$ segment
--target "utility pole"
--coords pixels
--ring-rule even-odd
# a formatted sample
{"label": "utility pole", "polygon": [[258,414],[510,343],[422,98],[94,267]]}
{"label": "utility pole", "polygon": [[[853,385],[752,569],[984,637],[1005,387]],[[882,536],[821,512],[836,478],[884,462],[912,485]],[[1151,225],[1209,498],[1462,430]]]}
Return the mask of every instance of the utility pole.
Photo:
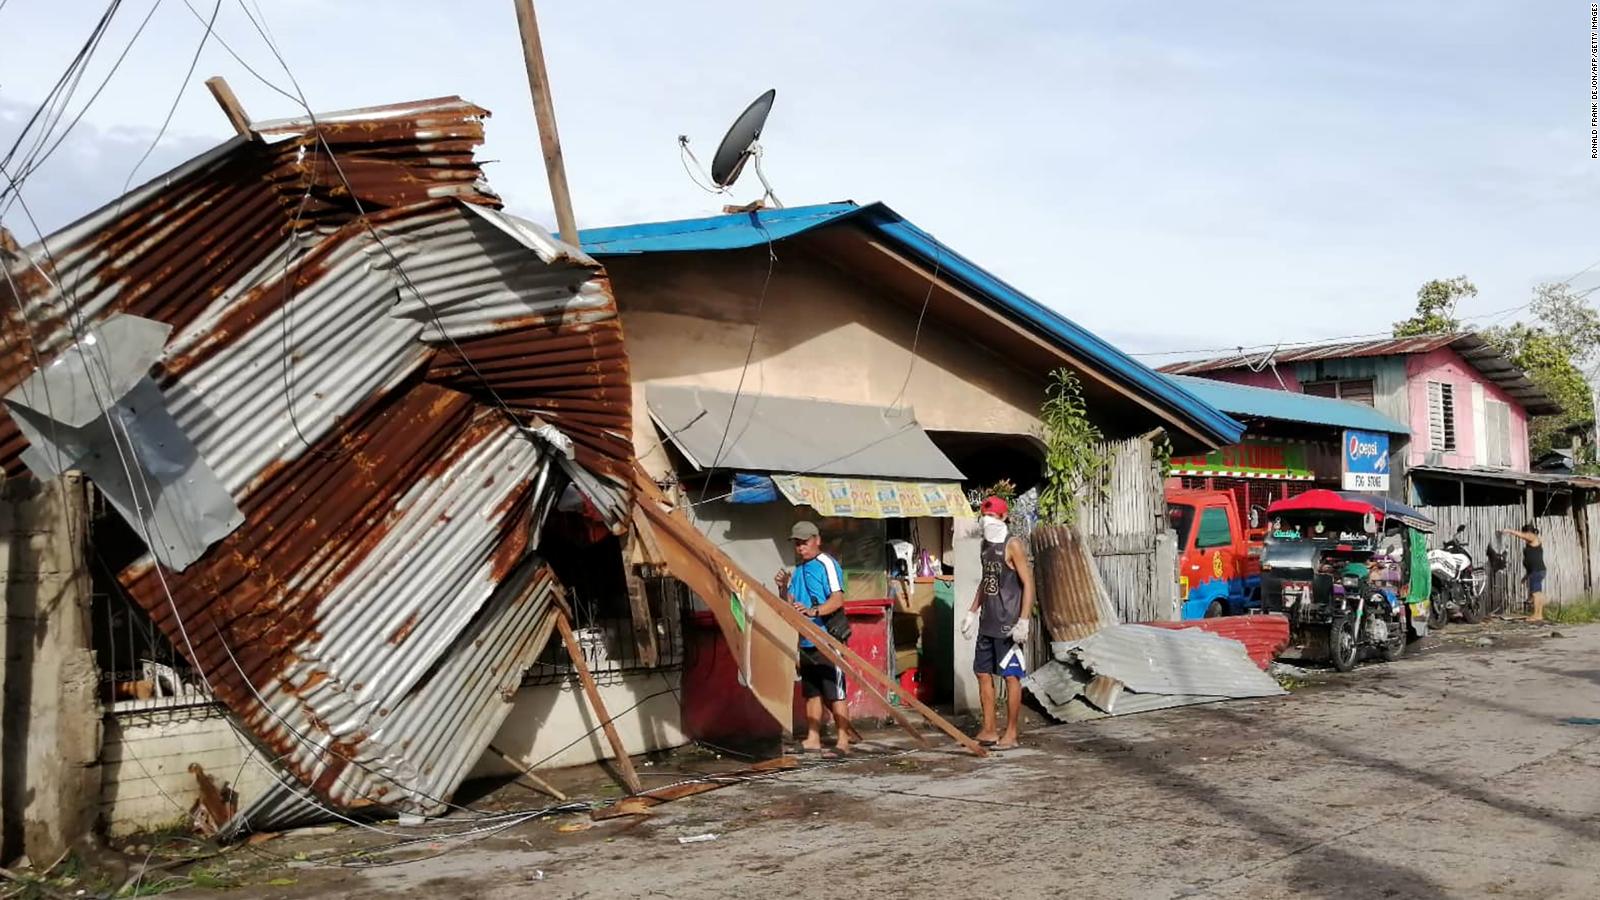
{"label": "utility pole", "polygon": [[563,241],[577,248],[579,241],[564,166],[548,79],[532,0],[514,0],[538,129],[560,236]]}

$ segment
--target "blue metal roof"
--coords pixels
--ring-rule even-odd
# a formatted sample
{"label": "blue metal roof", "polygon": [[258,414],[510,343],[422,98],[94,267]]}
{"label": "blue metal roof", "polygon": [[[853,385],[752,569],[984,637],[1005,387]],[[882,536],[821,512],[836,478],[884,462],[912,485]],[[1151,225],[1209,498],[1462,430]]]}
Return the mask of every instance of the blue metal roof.
{"label": "blue metal roof", "polygon": [[1244,426],[1179,384],[1143,365],[1103,340],[1012,287],[920,229],[880,202],[861,206],[846,201],[841,203],[746,212],[698,219],[587,229],[579,232],[583,250],[596,257],[651,253],[742,249],[757,246],[848,220],[877,233],[902,253],[933,269],[936,263],[941,276],[1064,349],[1169,410],[1220,445],[1236,443],[1243,434]]}
{"label": "blue metal roof", "polygon": [[1410,428],[1368,405],[1347,401],[1279,390],[1247,386],[1193,376],[1165,375],[1169,380],[1218,409],[1234,415],[1248,416],[1410,436]]}

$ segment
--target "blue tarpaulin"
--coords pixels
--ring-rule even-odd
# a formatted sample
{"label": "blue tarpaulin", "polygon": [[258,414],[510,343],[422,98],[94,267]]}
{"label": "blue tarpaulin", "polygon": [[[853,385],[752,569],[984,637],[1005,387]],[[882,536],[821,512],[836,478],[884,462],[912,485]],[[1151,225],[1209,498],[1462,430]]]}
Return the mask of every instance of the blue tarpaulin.
{"label": "blue tarpaulin", "polygon": [[780,498],[772,477],[751,473],[734,473],[732,491],[729,499],[732,504],[755,504],[775,502]]}

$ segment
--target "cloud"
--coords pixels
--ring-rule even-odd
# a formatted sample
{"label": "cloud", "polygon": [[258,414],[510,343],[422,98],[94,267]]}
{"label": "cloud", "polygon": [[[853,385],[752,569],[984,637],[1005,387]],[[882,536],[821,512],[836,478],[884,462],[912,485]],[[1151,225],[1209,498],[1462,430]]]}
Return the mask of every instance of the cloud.
{"label": "cloud", "polygon": [[[145,154],[156,135],[156,128],[100,127],[81,121],[59,148],[24,180],[20,192],[26,211],[21,204],[12,205],[3,222],[25,244],[37,239],[34,223],[46,234],[58,230],[122,194],[137,161]],[[130,187],[134,187],[209,149],[215,142],[209,138],[168,134],[150,154]],[[33,108],[0,97],[0,148],[9,148],[32,115]]]}

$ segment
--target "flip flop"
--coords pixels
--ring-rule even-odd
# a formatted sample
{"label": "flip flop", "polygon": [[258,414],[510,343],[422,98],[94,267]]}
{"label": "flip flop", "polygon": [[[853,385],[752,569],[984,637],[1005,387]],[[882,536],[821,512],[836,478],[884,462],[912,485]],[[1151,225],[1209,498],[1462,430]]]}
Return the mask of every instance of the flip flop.
{"label": "flip flop", "polygon": [[982,747],[987,748],[991,748],[998,744],[998,739],[976,739],[978,744]]}

